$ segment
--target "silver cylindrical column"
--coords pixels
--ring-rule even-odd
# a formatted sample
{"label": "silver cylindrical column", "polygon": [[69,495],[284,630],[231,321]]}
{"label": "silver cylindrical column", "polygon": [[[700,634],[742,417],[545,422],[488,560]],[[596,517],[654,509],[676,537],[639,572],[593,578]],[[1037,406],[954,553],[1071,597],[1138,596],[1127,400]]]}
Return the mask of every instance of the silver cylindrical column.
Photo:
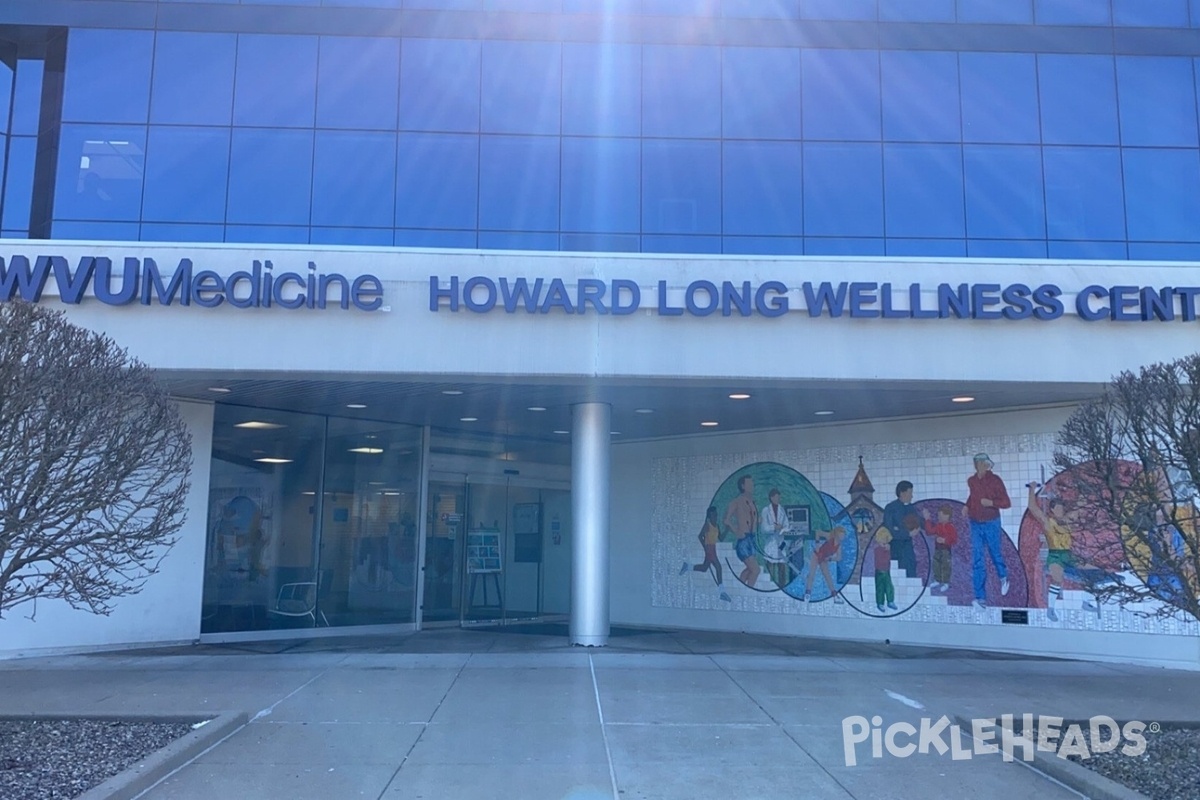
{"label": "silver cylindrical column", "polygon": [[569,633],[571,644],[587,646],[605,646],[609,635],[609,546],[610,438],[611,407],[603,403],[585,403],[572,406],[572,568],[570,623]]}

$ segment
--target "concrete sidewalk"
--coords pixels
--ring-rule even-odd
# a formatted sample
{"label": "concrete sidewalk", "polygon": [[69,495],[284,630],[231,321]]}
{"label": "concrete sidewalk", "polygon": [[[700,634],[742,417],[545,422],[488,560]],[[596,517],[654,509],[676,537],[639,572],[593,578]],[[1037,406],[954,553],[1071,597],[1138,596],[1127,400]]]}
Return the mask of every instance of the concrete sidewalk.
{"label": "concrete sidewalk", "polygon": [[871,759],[869,744],[858,745],[858,765],[846,767],[841,722],[848,715],[881,716],[883,725],[945,716],[988,717],[1022,712],[1082,719],[1102,713],[1118,720],[1200,719],[1200,673],[975,653],[718,633],[616,630],[610,647],[600,650],[570,648],[558,627],[544,624],[480,630],[434,630],[408,636],[198,647],[0,662],[0,714],[182,714],[248,710],[255,720],[151,790],[146,798],[522,798],[893,798],[966,797],[974,800],[1079,797],[1022,765],[984,754],[962,762],[934,754]]}

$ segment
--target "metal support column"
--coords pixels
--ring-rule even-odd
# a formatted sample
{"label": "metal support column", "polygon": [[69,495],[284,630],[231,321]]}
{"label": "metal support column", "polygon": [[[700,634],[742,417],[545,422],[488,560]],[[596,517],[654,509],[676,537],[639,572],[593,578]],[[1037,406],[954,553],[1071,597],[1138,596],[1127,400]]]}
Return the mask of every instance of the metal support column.
{"label": "metal support column", "polygon": [[610,445],[611,406],[603,403],[585,403],[572,406],[572,469],[571,478],[573,550],[569,636],[572,645],[603,646],[607,644],[610,630],[609,615],[609,545]]}

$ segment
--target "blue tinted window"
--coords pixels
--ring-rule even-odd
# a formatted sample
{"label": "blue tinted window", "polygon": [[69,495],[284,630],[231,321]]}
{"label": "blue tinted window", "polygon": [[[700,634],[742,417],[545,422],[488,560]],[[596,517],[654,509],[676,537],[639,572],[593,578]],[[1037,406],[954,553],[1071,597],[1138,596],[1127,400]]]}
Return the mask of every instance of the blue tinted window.
{"label": "blue tinted window", "polygon": [[[641,0],[641,11],[645,14],[651,16],[679,16],[702,17],[710,13],[711,4],[710,0]],[[593,0],[591,13],[595,13],[595,0]]]}
{"label": "blue tinted window", "polygon": [[968,237],[982,239],[1045,239],[1045,221],[1040,148],[1030,146],[966,145],[964,151]]}
{"label": "blue tinted window", "polygon": [[1006,23],[1013,24],[1031,23],[1033,19],[1032,0],[957,0],[957,18],[959,22]]}
{"label": "blue tinted window", "polygon": [[63,93],[63,119],[67,121],[106,122],[146,122],[148,117],[151,59],[154,42],[154,34],[146,31],[101,30],[72,28],[68,38],[66,72]]}
{"label": "blue tinted window", "polygon": [[477,235],[475,231],[415,229],[397,229],[394,234],[394,245],[400,247],[475,249],[477,245]]}
{"label": "blue tinted window", "polygon": [[888,236],[911,237],[938,237],[961,238],[965,236],[964,195],[961,146],[953,145],[886,144],[884,148],[884,164],[886,229]]}
{"label": "blue tinted window", "polygon": [[805,239],[805,255],[842,256],[885,256],[885,243],[882,238],[809,237]]}
{"label": "blue tinted window", "polygon": [[61,221],[57,220],[52,223],[51,238],[58,240],[99,241],[122,241],[133,242],[138,240],[138,224],[131,222],[107,222]]}
{"label": "blue tinted window", "polygon": [[966,257],[966,241],[962,239],[909,239],[889,237],[885,243],[886,255],[900,257]]}
{"label": "blue tinted window", "polygon": [[910,51],[886,51],[881,54],[882,81],[883,133],[885,140],[958,142],[961,138],[959,107],[959,86],[957,57],[955,53]]}
{"label": "blue tinted window", "polygon": [[965,52],[960,55],[963,140],[971,142],[1020,143],[1036,143],[1040,141],[1037,74],[1035,57],[1031,54]]}
{"label": "blue tinted window", "polygon": [[477,41],[421,39],[405,39],[401,47],[400,126],[402,130],[475,132],[479,130],[481,44]]}
{"label": "blue tinted window", "polygon": [[157,36],[154,61],[154,75],[150,114],[151,122],[189,124],[213,124],[228,125],[232,118],[234,76],[237,42],[236,35],[223,34],[160,32]]}
{"label": "blue tinted window", "polygon": [[490,231],[479,231],[478,244],[479,249],[518,250],[558,250],[558,234],[554,233]]}
{"label": "blue tinted window", "polygon": [[1045,241],[1014,240],[978,240],[972,239],[967,241],[967,255],[972,258],[1026,258],[1043,259],[1047,257],[1047,245]]}
{"label": "blue tinted window", "polygon": [[0,135],[7,133],[9,129],[9,119],[11,110],[14,70],[7,64],[0,60]]}
{"label": "blue tinted window", "polygon": [[802,217],[803,201],[801,174],[802,153],[800,143],[768,142],[744,142],[726,141],[723,150],[723,229],[726,234],[756,234],[799,235],[803,233]]}
{"label": "blue tinted window", "polygon": [[140,216],[143,181],[146,130],[144,126],[102,126],[62,125],[54,198],[54,218],[62,219],[110,221],[137,220]]}
{"label": "blue tinted window", "polygon": [[477,223],[477,207],[479,168],[479,137],[473,135],[424,134],[400,134],[398,148],[396,191],[396,226],[408,228],[457,228],[475,230]]}
{"label": "blue tinted window", "polygon": [[571,233],[562,233],[560,237],[560,249],[567,251],[581,251],[598,253],[607,252],[640,252],[640,236],[636,234]]}
{"label": "blue tinted window", "polygon": [[803,18],[814,19],[874,20],[877,15],[876,0],[800,0],[800,13]]}
{"label": "blue tinted window", "polygon": [[483,6],[486,10],[532,12],[557,12],[561,11],[562,4],[561,0],[483,0]]}
{"label": "blue tinted window", "polygon": [[1145,241],[1200,241],[1200,158],[1196,150],[1176,150],[1123,148],[1123,161],[1126,195],[1126,210],[1129,239]]}
{"label": "blue tinted window", "polygon": [[1191,59],[1138,56],[1125,56],[1116,58],[1120,118],[1121,140],[1124,145],[1169,145],[1195,147],[1197,142],[1196,93]]}
{"label": "blue tinted window", "polygon": [[562,130],[564,134],[639,136],[641,131],[641,47],[637,45],[564,43],[562,47],[563,68],[562,115]]}
{"label": "blue tinted window", "polygon": [[[604,8],[607,13],[616,15],[640,13],[642,4],[641,0],[605,0]],[[567,13],[581,13],[592,14],[596,13],[596,0],[562,0],[563,11]]]}
{"label": "blue tinted window", "polygon": [[1111,11],[1109,2],[1103,2],[1096,0],[1035,0],[1036,23],[1041,24],[1095,25],[1107,25],[1111,23]]}
{"label": "blue tinted window", "polygon": [[44,63],[39,60],[18,60],[13,91],[11,133],[21,135],[36,135],[39,129]]}
{"label": "blue tinted window", "polygon": [[562,143],[562,171],[561,230],[577,232],[637,232],[640,228],[640,142],[635,139],[593,139],[563,138]]}
{"label": "blue tinted window", "polygon": [[0,226],[9,229],[21,229],[27,231],[30,225],[37,141],[36,137],[14,136],[10,140],[3,196],[3,215],[0,219]]}
{"label": "blue tinted window", "polygon": [[309,228],[300,226],[248,225],[226,225],[225,241],[231,243],[282,244],[309,244]]}
{"label": "blue tinted window", "polygon": [[234,120],[235,125],[264,125],[294,127],[312,127],[314,123],[317,79],[317,37],[304,36],[243,34],[239,36],[237,59]]}
{"label": "blue tinted window", "polygon": [[763,237],[743,236],[727,236],[723,236],[723,252],[727,254],[760,255],[804,255],[804,239],[796,237],[767,236]]}
{"label": "blue tinted window", "polygon": [[1116,93],[1113,61],[1112,56],[1040,54],[1038,58],[1039,83],[1043,142],[1054,144],[1118,144]]}
{"label": "blue tinted window", "polygon": [[316,127],[395,130],[397,123],[400,48],[398,40],[389,38],[330,37],[321,37],[318,79]]}
{"label": "blue tinted window", "polygon": [[799,139],[801,134],[800,55],[798,49],[768,48],[727,48],[723,53],[722,76],[722,94],[723,136],[733,138]]}
{"label": "blue tinted window", "polygon": [[719,233],[721,228],[720,147],[718,142],[648,140],[643,142],[642,207],[642,230],[646,233]]}
{"label": "blue tinted window", "polygon": [[274,225],[308,225],[310,215],[313,154],[313,131],[243,130],[235,129],[233,133],[227,221],[233,223],[250,223]]}
{"label": "blue tinted window", "polygon": [[1188,0],[1112,0],[1113,8],[1113,20],[1115,25],[1162,27],[1188,27]]}
{"label": "blue tinted window", "polygon": [[394,217],[397,139],[395,134],[340,131],[318,131],[316,137],[313,185],[312,224],[326,226],[371,227],[392,228]]}
{"label": "blue tinted window", "polygon": [[1045,147],[1043,154],[1047,216],[1047,234],[1051,239],[1076,240],[1125,239],[1125,216],[1120,151],[1116,148],[1078,147]]}
{"label": "blue tinted window", "polygon": [[197,128],[152,126],[150,130],[147,151],[143,219],[164,222],[223,222],[230,160],[230,130],[226,128]]}
{"label": "blue tinted window", "polygon": [[[729,18],[798,19],[800,15],[799,10],[799,0],[776,0],[767,4],[759,0],[721,0],[721,16]],[[564,0],[564,5],[571,3],[578,5],[583,3],[594,4],[594,0]],[[637,0],[615,0],[610,4],[605,5],[632,4]]]}
{"label": "blue tinted window", "polygon": [[375,246],[392,246],[394,237],[393,230],[389,228],[327,228],[314,226],[310,231],[309,241],[313,244],[332,245]]}
{"label": "blue tinted window", "polygon": [[502,133],[522,133],[555,134],[560,130],[561,52],[558,43],[532,42],[488,41],[483,46],[481,125],[483,131]]}
{"label": "blue tinted window", "polygon": [[722,239],[718,236],[694,236],[674,234],[675,235],[642,235],[642,251],[650,253],[681,253],[718,254],[722,252]]}
{"label": "blue tinted window", "polygon": [[937,22],[954,22],[956,18],[955,0],[878,0],[880,20],[886,21]]}
{"label": "blue tinted window", "polygon": [[1128,247],[1124,241],[1116,242],[1058,241],[1050,240],[1048,244],[1048,258],[1057,259],[1124,260],[1128,258]]}
{"label": "blue tinted window", "polygon": [[519,231],[557,231],[559,222],[559,179],[560,151],[558,137],[524,137],[490,136],[481,138],[479,181],[479,229]]}
{"label": "blue tinted window", "polygon": [[1134,260],[1195,261],[1200,261],[1200,243],[1129,242],[1129,258]]}
{"label": "blue tinted window", "polygon": [[643,134],[647,136],[690,137],[718,137],[721,133],[721,74],[720,49],[715,47],[659,46],[645,46],[643,54]]}
{"label": "blue tinted window", "polygon": [[144,241],[189,243],[190,242],[224,242],[224,226],[217,224],[146,223],[142,223],[140,230],[139,240]]}
{"label": "blue tinted window", "polygon": [[804,211],[805,233],[810,236],[883,237],[883,186],[881,146],[877,144],[825,144],[809,143],[804,145]]}
{"label": "blue tinted window", "polygon": [[481,0],[401,0],[403,7],[419,9],[450,10],[468,10],[480,8]]}
{"label": "blue tinted window", "polygon": [[849,139],[878,141],[881,137],[879,73],[879,57],[877,51],[861,50],[804,50],[802,56],[803,131],[806,139]]}

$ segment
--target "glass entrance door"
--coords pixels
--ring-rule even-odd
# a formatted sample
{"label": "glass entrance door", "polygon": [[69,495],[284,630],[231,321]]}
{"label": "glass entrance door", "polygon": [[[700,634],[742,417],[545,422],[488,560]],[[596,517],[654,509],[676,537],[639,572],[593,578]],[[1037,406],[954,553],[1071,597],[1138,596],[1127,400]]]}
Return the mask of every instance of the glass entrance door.
{"label": "glass entrance door", "polygon": [[428,489],[428,506],[426,528],[424,570],[424,591],[422,607],[422,625],[451,622],[457,625],[461,620],[461,610],[463,565],[466,551],[465,540],[468,486],[465,480],[459,481],[430,481]]}

